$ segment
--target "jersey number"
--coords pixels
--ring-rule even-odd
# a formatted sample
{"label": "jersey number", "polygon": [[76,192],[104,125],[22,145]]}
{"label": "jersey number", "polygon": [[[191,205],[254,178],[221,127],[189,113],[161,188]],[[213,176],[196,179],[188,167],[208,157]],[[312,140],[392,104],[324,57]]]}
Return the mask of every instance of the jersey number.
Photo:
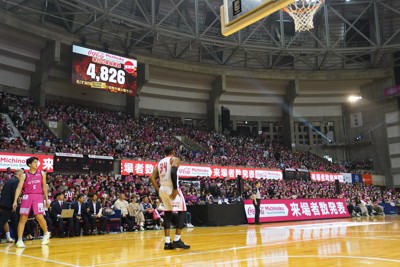
{"label": "jersey number", "polygon": [[167,172],[167,162],[164,162],[160,164],[160,176],[165,176]]}

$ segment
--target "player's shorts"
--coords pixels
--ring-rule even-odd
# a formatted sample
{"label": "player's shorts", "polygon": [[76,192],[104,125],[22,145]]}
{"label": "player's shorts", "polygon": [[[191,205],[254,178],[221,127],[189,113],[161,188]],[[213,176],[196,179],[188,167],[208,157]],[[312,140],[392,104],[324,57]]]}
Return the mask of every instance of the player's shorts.
{"label": "player's shorts", "polygon": [[178,187],[178,194],[175,199],[176,200],[171,200],[169,196],[172,193],[173,189],[172,187],[161,186],[159,190],[159,195],[163,204],[165,212],[166,211],[185,211],[187,210],[184,197],[180,189]]}
{"label": "player's shorts", "polygon": [[44,206],[43,195],[41,194],[26,194],[28,195],[23,195],[21,203],[20,211],[20,215],[29,215],[32,207],[34,215],[43,214],[44,214]]}

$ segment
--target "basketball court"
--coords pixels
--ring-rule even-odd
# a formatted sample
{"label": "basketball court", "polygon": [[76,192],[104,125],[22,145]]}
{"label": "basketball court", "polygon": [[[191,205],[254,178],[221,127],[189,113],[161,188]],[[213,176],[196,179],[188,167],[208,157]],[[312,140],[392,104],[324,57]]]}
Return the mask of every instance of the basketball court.
{"label": "basketball court", "polygon": [[[217,227],[196,227],[183,230],[182,238],[185,243],[191,245],[190,250],[180,250],[164,251],[164,233],[161,229],[139,232],[129,232],[86,237],[62,238],[52,238],[49,246],[41,246],[40,240],[26,241],[24,249],[18,249],[12,244],[0,243],[0,267],[17,266],[71,266],[75,267],[82,266],[317,266],[400,266],[400,253],[398,249],[400,238],[399,216],[385,216],[387,217],[351,218],[345,219],[273,223],[258,225],[248,225]],[[313,28],[313,17],[323,6],[324,0],[249,0],[245,1],[235,0],[224,0],[220,9],[221,21],[221,32],[223,36],[228,36],[276,12],[283,10],[290,15],[295,22],[296,32],[307,31]],[[96,15],[91,22],[87,22],[86,26],[96,23]],[[191,43],[181,53],[191,49]],[[75,31],[80,32],[84,26]],[[146,34],[140,39],[145,39]],[[99,78],[93,74],[93,78]]]}
{"label": "basketball court", "polygon": [[11,244],[0,244],[0,266],[104,266],[325,266],[400,266],[400,253],[397,248],[400,240],[399,216],[385,216],[387,217],[354,218],[335,220],[329,220],[266,224],[217,227],[200,227],[183,230],[182,240],[192,247],[188,250],[163,251],[164,239],[162,230],[155,230],[98,236],[67,238],[62,239],[58,238],[52,239],[49,246],[40,246],[40,240],[32,241],[26,241],[26,249],[18,249]]}

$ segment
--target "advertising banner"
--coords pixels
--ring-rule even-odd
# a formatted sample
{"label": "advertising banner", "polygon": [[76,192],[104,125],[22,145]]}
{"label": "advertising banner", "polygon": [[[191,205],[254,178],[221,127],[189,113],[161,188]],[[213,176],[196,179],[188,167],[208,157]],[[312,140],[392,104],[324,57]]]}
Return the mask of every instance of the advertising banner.
{"label": "advertising banner", "polygon": [[[289,199],[285,200],[261,200],[260,215],[260,222],[276,222],[283,221],[306,220],[312,220],[336,218],[350,217],[345,200],[346,199]],[[255,223],[255,209],[252,200],[244,200],[245,206],[245,211],[248,223]]]}
{"label": "advertising banner", "polygon": [[[253,168],[244,168],[225,166],[215,166],[197,165],[181,164],[178,170],[178,176],[184,178],[188,178],[200,176],[208,176],[211,178],[221,178],[226,177],[229,179],[236,179],[237,175],[241,175],[243,179],[254,178],[258,179],[262,178],[267,179],[274,179],[279,180],[283,178],[282,171],[278,170],[257,169]],[[155,162],[138,161],[128,160],[121,160],[121,175],[128,175],[131,173],[134,175],[151,175],[157,163]]]}
{"label": "advertising banner", "polygon": [[370,174],[362,174],[362,180],[364,184],[368,185],[372,185],[372,175]]}
{"label": "advertising banner", "polygon": [[352,174],[350,173],[343,173],[344,184],[345,183],[352,183]]}
{"label": "advertising banner", "polygon": [[0,152],[0,171],[6,171],[9,166],[12,170],[23,168],[26,170],[30,168],[26,165],[26,160],[30,157],[37,157],[39,160],[39,164],[38,169],[41,170],[49,172],[53,172],[53,164],[54,162],[53,155],[35,154],[26,154],[10,153],[6,153]]}
{"label": "advertising banner", "polygon": [[362,183],[362,178],[361,174],[352,174],[352,183]]}
{"label": "advertising banner", "polygon": [[323,182],[328,181],[333,182],[337,179],[338,179],[340,183],[344,183],[343,174],[339,173],[334,173],[316,172],[310,172],[310,177],[312,181],[321,182]]}
{"label": "advertising banner", "polygon": [[400,85],[397,85],[392,87],[386,88],[384,90],[384,95],[385,97],[399,95],[400,93]]}

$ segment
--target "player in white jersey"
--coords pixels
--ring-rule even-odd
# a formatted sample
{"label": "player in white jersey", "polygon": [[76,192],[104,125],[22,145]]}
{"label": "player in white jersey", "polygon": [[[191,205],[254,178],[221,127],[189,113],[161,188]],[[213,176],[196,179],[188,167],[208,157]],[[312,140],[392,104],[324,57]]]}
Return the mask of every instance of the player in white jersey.
{"label": "player in white jersey", "polygon": [[[189,245],[184,244],[180,237],[186,215],[186,206],[184,197],[181,191],[178,187],[178,168],[181,160],[175,156],[174,151],[172,147],[166,147],[164,151],[166,156],[158,163],[151,176],[150,180],[155,189],[158,193],[165,208],[164,213],[164,223],[165,241],[164,250],[169,250],[177,248],[190,249]],[[170,231],[172,212],[178,212],[178,222],[176,227],[176,231],[173,244],[172,242],[171,244]],[[160,189],[158,186],[156,179],[160,178]]]}

